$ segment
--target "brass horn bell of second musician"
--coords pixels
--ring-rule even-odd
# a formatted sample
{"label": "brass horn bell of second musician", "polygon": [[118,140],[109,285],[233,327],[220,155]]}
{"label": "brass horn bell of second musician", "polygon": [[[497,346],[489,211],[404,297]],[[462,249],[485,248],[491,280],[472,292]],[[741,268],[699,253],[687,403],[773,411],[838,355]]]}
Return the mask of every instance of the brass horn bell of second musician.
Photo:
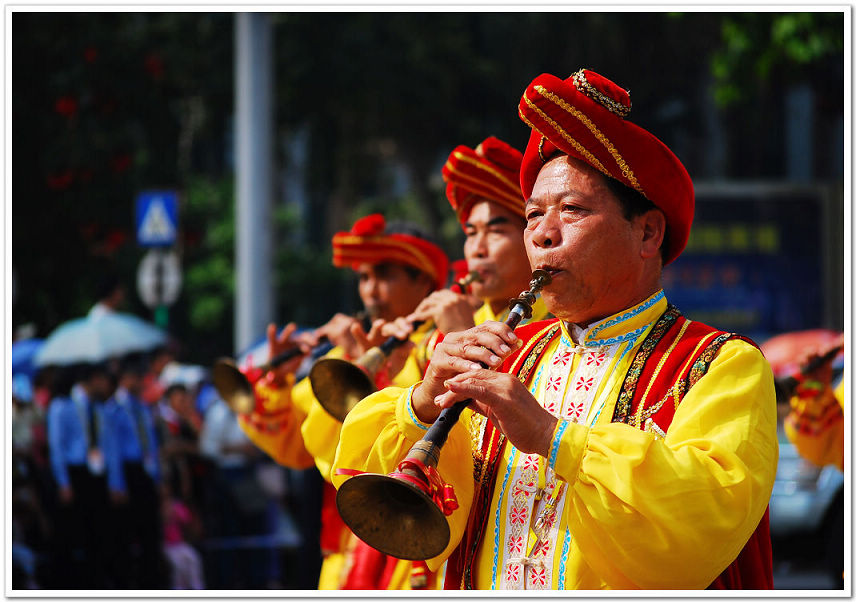
{"label": "brass horn bell of second musician", "polygon": [[[252,412],[256,404],[253,386],[231,358],[221,358],[216,361],[212,369],[212,378],[214,386],[221,398],[233,411],[239,414],[248,414]],[[266,372],[295,357],[302,354],[300,347],[294,347],[275,356],[268,362],[257,367],[262,373]]]}
{"label": "brass horn bell of second musician", "polygon": [[[380,345],[371,348],[357,360],[352,362],[336,358],[323,358],[315,362],[310,371],[309,377],[313,393],[323,408],[338,421],[342,422],[353,407],[361,400],[377,390],[374,381],[374,377],[380,369],[391,352],[406,341],[390,337]],[[473,270],[455,284],[463,291],[470,284],[480,278],[479,272]],[[422,323],[416,323],[413,328],[417,328]]]}
{"label": "brass horn bell of second musician", "polygon": [[[420,441],[414,444],[395,472],[388,475],[366,473],[356,474],[343,483],[338,489],[336,501],[340,516],[353,533],[370,546],[384,553],[398,558],[412,560],[425,560],[441,554],[450,542],[450,531],[446,517],[457,505],[447,505],[451,498],[436,470],[441,450],[451,430],[470,400],[465,400],[443,410]],[[522,293],[510,302],[511,309],[505,323],[512,328],[531,316],[536,293],[553,280],[549,272],[538,269],[533,272],[529,290]]]}
{"label": "brass horn bell of second musician", "polygon": [[373,347],[354,362],[336,358],[323,358],[314,363],[309,373],[309,377],[313,392],[322,407],[339,422],[343,422],[349,411],[362,399],[377,390],[372,379],[384,362],[387,356],[380,347]]}

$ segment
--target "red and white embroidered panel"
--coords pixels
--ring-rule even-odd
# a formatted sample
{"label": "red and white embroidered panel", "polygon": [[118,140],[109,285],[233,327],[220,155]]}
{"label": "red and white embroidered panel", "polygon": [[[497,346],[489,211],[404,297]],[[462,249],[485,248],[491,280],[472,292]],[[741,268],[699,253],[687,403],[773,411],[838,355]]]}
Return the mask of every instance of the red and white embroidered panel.
{"label": "red and white embroidered panel", "polygon": [[[530,530],[535,519],[543,512],[557,485],[556,476],[550,468],[541,466],[548,461],[537,454],[518,454],[512,472],[504,510],[506,530],[501,553],[502,578],[501,589],[548,589],[552,588],[554,555],[559,535],[558,518],[562,515],[565,499],[564,491],[555,502],[555,511],[545,515],[547,536],[536,543],[527,555],[528,544],[537,538]],[[587,348],[571,345],[563,337],[552,356],[541,360],[546,372],[540,403],[551,415],[573,422],[585,422],[602,381],[608,376],[608,369],[620,344],[607,347]],[[537,496],[539,470],[544,471],[544,490]]]}

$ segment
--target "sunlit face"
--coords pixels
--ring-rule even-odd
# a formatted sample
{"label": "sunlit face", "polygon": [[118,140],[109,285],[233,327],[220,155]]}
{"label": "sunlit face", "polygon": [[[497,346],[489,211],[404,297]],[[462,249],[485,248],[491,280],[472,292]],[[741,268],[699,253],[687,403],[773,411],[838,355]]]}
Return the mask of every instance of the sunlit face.
{"label": "sunlit face", "polygon": [[359,295],[366,309],[373,319],[380,318],[389,321],[409,314],[415,309],[421,300],[433,290],[433,284],[428,276],[420,271],[414,278],[401,264],[387,263],[376,264],[362,263],[357,269],[359,280]]}
{"label": "sunlit face", "polygon": [[638,217],[630,220],[624,217],[620,203],[606,185],[603,176],[588,164],[562,154],[547,162],[540,171],[526,206],[526,225],[524,240],[532,268],[544,268],[551,272],[554,281],[541,292],[546,305],[554,315],[568,321],[583,325],[606,317],[642,301],[649,293],[641,281],[643,270],[643,228]]}
{"label": "sunlit face", "polygon": [[524,223],[520,216],[496,203],[483,200],[474,202],[464,226],[465,236],[464,253],[469,270],[477,270],[482,280],[472,283],[471,288],[473,294],[486,302],[499,301],[503,303],[514,297],[527,288],[531,273],[529,262],[523,242]]}

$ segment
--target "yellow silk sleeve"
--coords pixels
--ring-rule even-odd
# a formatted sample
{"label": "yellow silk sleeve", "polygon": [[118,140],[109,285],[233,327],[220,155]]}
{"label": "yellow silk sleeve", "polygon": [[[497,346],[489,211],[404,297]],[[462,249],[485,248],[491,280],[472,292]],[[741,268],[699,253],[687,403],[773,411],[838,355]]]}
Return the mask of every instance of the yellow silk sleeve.
{"label": "yellow silk sleeve", "polygon": [[794,397],[790,400],[791,409],[784,422],[784,429],[787,437],[802,457],[818,466],[834,465],[843,473],[844,455],[843,384],[843,380],[834,391],[827,391],[815,397],[806,398]]}
{"label": "yellow silk sleeve", "polygon": [[301,426],[306,416],[305,412],[294,404],[291,397],[292,387],[274,388],[267,385],[263,379],[255,385],[256,394],[261,398],[264,413],[254,413],[250,415],[238,414],[239,426],[253,443],[278,463],[291,468],[302,469],[312,466],[313,458],[305,447],[300,432]]}
{"label": "yellow silk sleeve", "polygon": [[319,471],[324,478],[329,481],[333,461],[341,430],[341,423],[330,415],[321,405],[315,397],[308,377],[296,384],[292,393],[296,405],[307,408],[306,416],[300,429],[300,433],[306,449],[312,456]]}
{"label": "yellow silk sleeve", "polygon": [[[414,444],[422,438],[429,426],[419,421],[410,407],[412,388],[388,387],[360,401],[345,418],[333,468],[332,483],[338,488],[349,477],[335,474],[338,469],[354,469],[372,473],[387,474],[393,471]],[[473,468],[470,436],[463,419],[450,430],[448,439],[442,449],[437,469],[444,482],[453,485],[459,507],[447,517],[451,534],[449,544],[440,555],[426,562],[430,570],[436,571],[458,544],[463,535],[472,501],[473,489]]]}
{"label": "yellow silk sleeve", "polygon": [[725,343],[705,375],[685,394],[664,439],[621,423],[599,423],[592,427],[560,421],[554,434],[554,464],[557,475],[570,484],[564,517],[586,563],[613,589],[694,589],[707,587],[737,556],[762,518],[769,501],[777,465],[776,408],[771,368],[756,348],[740,340]]}
{"label": "yellow silk sleeve", "polygon": [[[300,430],[306,449],[315,459],[315,463],[323,477],[329,481],[336,450],[340,437],[342,424],[327,412],[318,401],[313,392],[309,378],[305,378],[294,387],[292,394],[295,404],[304,410],[306,415]],[[393,379],[393,383],[403,386],[409,386],[421,379],[421,371],[415,358],[415,354],[411,351],[403,368]],[[344,357],[343,349],[336,347],[324,357],[340,359]],[[410,338],[422,337],[420,333]]]}

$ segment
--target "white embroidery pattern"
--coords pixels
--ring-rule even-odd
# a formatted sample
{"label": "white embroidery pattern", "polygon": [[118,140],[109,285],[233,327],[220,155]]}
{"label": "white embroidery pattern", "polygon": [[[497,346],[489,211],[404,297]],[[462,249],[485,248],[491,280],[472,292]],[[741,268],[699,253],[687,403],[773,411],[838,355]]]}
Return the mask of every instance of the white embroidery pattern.
{"label": "white embroidery pattern", "polygon": [[[562,515],[565,500],[564,491],[560,492],[554,511],[548,514],[545,529],[547,536],[536,543],[527,556],[527,546],[530,536],[530,526],[544,509],[556,487],[556,477],[551,468],[546,469],[545,488],[536,504],[539,464],[548,461],[535,454],[521,454],[516,464],[505,508],[505,515],[508,519],[503,549],[505,560],[501,587],[514,590],[531,589],[551,589],[553,558],[559,534],[557,517]],[[607,375],[607,368],[618,344],[607,347],[580,348],[563,337],[549,362],[541,405],[553,415],[574,422],[584,422],[589,412],[600,384]],[[575,353],[581,356],[576,371],[572,374],[571,369]]]}

